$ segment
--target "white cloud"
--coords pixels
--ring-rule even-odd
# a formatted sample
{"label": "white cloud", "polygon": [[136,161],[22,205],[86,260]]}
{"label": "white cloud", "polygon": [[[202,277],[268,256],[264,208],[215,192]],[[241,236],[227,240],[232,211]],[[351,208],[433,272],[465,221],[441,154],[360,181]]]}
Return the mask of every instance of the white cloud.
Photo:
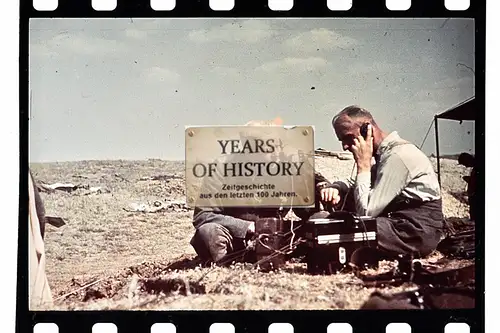
{"label": "white cloud", "polygon": [[418,102],[417,103],[417,109],[422,110],[433,111],[431,112],[436,113],[443,110],[443,106],[441,104],[434,100],[423,100]]}
{"label": "white cloud", "polygon": [[260,20],[248,20],[240,23],[236,22],[226,24],[219,27],[215,27],[210,29],[194,30],[189,35],[190,40],[197,43],[218,42],[243,43],[256,43],[266,39],[274,35],[274,31],[270,29],[270,26],[266,23]]}
{"label": "white cloud", "polygon": [[272,72],[285,72],[290,71],[309,72],[313,72],[319,70],[323,68],[328,64],[326,60],[322,58],[317,57],[301,58],[295,58],[289,57],[278,61],[274,61],[266,63],[258,67],[255,69],[259,71]]}
{"label": "white cloud", "polygon": [[353,74],[365,74],[375,72],[381,74],[381,75],[391,73],[395,73],[400,72],[404,70],[404,65],[397,63],[379,62],[375,62],[370,64],[364,63],[356,63],[348,70]]}
{"label": "white cloud", "polygon": [[285,41],[285,45],[291,48],[305,52],[316,52],[318,49],[323,50],[331,50],[335,48],[342,48],[340,49],[351,47],[358,44],[357,40],[348,36],[344,36],[331,30],[321,28],[323,29],[315,29],[290,38]]}
{"label": "white cloud", "polygon": [[29,53],[30,57],[36,56],[45,57],[56,57],[60,54],[59,53],[49,47],[48,45],[40,43],[34,43],[36,44],[31,44],[29,48]]}
{"label": "white cloud", "polygon": [[129,28],[125,29],[125,36],[130,39],[143,40],[149,38],[154,37],[158,38],[162,36],[171,28],[172,20],[166,19],[152,19],[154,20],[146,19],[134,19]]}
{"label": "white cloud", "polygon": [[96,37],[88,37],[76,36],[71,39],[69,46],[70,49],[76,52],[91,55],[118,55],[127,49],[126,45],[116,40]]}
{"label": "white cloud", "polygon": [[128,49],[126,45],[113,39],[109,39],[81,34],[74,35],[67,33],[61,33],[47,40],[41,40],[31,44],[31,47],[33,54],[44,55],[53,55],[67,52],[78,55],[118,55]]}
{"label": "white cloud", "polygon": [[176,82],[180,77],[180,75],[174,71],[171,70],[166,68],[155,66],[144,71],[143,74],[144,75],[150,79],[162,82]]}
{"label": "white cloud", "polygon": [[336,101],[328,103],[319,108],[319,112],[322,114],[333,117],[333,115],[339,112],[345,107],[349,105],[354,104],[351,100],[349,104],[349,101],[345,98],[341,98],[341,100],[346,100],[344,102],[340,101]]}
{"label": "white cloud", "polygon": [[148,35],[148,31],[146,30],[141,30],[133,28],[131,28],[125,30],[125,35],[129,38],[143,40],[141,39],[146,39]]}
{"label": "white cloud", "polygon": [[236,76],[240,74],[241,72],[242,71],[235,68],[222,66],[217,66],[213,68],[209,71],[211,72],[221,76]]}
{"label": "white cloud", "polygon": [[448,77],[428,85],[426,88],[416,92],[413,98],[417,101],[416,104],[419,109],[429,111],[435,114],[442,112],[460,103],[474,95],[473,79],[470,77],[454,78]]}
{"label": "white cloud", "polygon": [[448,77],[438,81],[434,82],[433,84],[429,84],[426,88],[419,91],[414,96],[419,99],[433,99],[438,98],[442,99],[444,98],[448,99],[450,98],[459,100],[464,99],[471,97],[474,93],[473,78],[469,77],[455,78]]}
{"label": "white cloud", "polygon": [[433,87],[437,88],[452,89],[460,89],[471,90],[472,92],[473,84],[473,79],[472,77],[468,77],[454,78],[449,77],[447,78],[442,80],[434,83]]}

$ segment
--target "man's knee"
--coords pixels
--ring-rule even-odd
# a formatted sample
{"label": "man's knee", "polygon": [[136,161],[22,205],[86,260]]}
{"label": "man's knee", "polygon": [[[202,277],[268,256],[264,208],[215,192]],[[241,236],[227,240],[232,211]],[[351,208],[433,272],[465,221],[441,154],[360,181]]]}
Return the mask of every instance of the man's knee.
{"label": "man's knee", "polygon": [[231,250],[232,246],[232,238],[226,227],[216,223],[206,223],[198,228],[191,240],[191,244],[199,256],[204,260],[218,261],[227,254],[227,252]]}
{"label": "man's knee", "polygon": [[208,241],[219,233],[219,227],[221,226],[215,223],[206,223],[196,229],[195,233],[193,237],[192,242],[197,241],[201,241],[205,242]]}
{"label": "man's knee", "polygon": [[218,243],[222,241],[230,241],[231,237],[228,230],[223,226],[219,224],[215,223],[206,223],[198,228],[195,233],[190,243],[194,246],[196,244],[202,244],[206,246],[211,244]]}
{"label": "man's knee", "polygon": [[377,233],[378,243],[381,250],[391,255],[406,254],[414,254],[421,257],[425,257],[434,251],[439,243],[441,234],[438,229],[429,227],[423,228],[417,226],[405,220],[396,220],[388,218],[377,218]]}

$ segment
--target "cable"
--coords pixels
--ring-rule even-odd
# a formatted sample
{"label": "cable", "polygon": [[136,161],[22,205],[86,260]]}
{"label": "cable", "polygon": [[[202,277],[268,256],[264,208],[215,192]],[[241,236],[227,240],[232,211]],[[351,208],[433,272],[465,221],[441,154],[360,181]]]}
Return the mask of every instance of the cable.
{"label": "cable", "polygon": [[[292,234],[292,236],[290,240],[290,247],[292,247],[295,237],[296,236],[294,230],[293,225],[294,227],[294,222],[297,217],[293,211],[293,206],[294,200],[293,196],[292,196],[290,204],[290,208],[287,213],[283,219],[286,221],[289,220],[290,222],[290,230]],[[293,194],[294,192],[294,181],[293,176],[290,177],[291,181],[291,188]]]}
{"label": "cable", "polygon": [[[346,203],[347,202],[347,198],[353,186],[350,183],[350,187],[349,185],[348,190],[345,197],[344,196],[344,201],[342,207],[341,206],[341,211],[343,211]],[[356,166],[356,163],[357,162],[353,163],[353,167],[351,171],[350,180],[352,180],[354,170]]]}
{"label": "cable", "polygon": [[[273,252],[273,253],[259,260],[253,264],[252,265],[253,268],[256,268],[262,263],[272,259],[280,255],[282,255],[282,252],[287,250],[288,246],[289,245],[286,245],[276,250],[272,248]],[[239,271],[234,271],[228,275],[221,281],[212,289],[214,291],[222,285],[238,272]],[[212,267],[214,268],[210,270],[209,271],[202,275],[198,282],[199,282],[210,272],[216,267]],[[304,242],[304,240],[299,239],[292,245],[296,245],[302,242]]]}
{"label": "cable", "polygon": [[368,233],[365,222],[363,220],[361,217],[358,217],[357,219],[359,223],[361,223],[363,227],[364,231],[363,236],[363,240],[364,240],[366,245],[370,248],[371,247],[368,238]]}
{"label": "cable", "polygon": [[[367,246],[367,247],[371,247],[370,246],[368,238],[368,234],[366,226],[364,222],[361,217],[359,217],[357,218],[358,222],[362,224],[364,230],[363,235],[363,240]],[[345,205],[347,201],[348,196],[351,191],[353,187],[352,183],[351,186],[349,186],[348,190],[344,199],[343,206],[342,204],[341,211],[345,210],[344,209]],[[350,179],[352,182],[353,174],[354,170],[356,166],[356,163],[354,163],[351,172]]]}
{"label": "cable", "polygon": [[[290,248],[292,248],[293,240],[294,242],[295,234],[293,228],[294,219],[293,206],[293,195],[291,199],[291,200],[289,213],[293,213],[291,217],[291,224],[290,228],[292,233],[292,236],[290,240]],[[292,193],[294,193],[294,185],[293,176],[291,176]]]}
{"label": "cable", "polygon": [[419,148],[421,150],[429,134],[431,129],[432,129],[432,125],[434,124],[435,119],[432,120],[426,135],[424,138],[422,143]]}

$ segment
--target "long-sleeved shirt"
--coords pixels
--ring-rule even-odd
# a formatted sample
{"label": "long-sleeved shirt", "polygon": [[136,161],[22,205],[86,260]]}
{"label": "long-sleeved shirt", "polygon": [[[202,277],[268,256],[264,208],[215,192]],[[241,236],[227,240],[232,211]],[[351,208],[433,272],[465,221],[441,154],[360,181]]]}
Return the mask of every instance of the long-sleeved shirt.
{"label": "long-sleeved shirt", "polygon": [[400,138],[397,132],[391,132],[382,142],[375,155],[375,164],[370,172],[359,173],[354,180],[350,179],[334,182],[332,187],[337,187],[344,195],[349,192],[354,198],[358,215],[375,217],[382,213],[387,206],[397,197],[415,199],[423,202],[441,199],[440,186],[434,169],[429,159],[422,151],[412,144]]}

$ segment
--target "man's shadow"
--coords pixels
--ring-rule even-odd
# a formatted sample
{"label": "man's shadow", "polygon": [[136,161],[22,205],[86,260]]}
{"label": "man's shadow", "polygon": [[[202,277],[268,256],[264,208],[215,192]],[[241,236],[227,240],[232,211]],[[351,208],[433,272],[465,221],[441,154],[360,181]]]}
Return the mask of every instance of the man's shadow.
{"label": "man's shadow", "polygon": [[173,261],[168,264],[167,269],[174,270],[180,270],[182,271],[194,269],[199,266],[203,267],[204,265],[203,261],[197,256],[194,255],[189,257],[185,256],[178,258],[174,259]]}

